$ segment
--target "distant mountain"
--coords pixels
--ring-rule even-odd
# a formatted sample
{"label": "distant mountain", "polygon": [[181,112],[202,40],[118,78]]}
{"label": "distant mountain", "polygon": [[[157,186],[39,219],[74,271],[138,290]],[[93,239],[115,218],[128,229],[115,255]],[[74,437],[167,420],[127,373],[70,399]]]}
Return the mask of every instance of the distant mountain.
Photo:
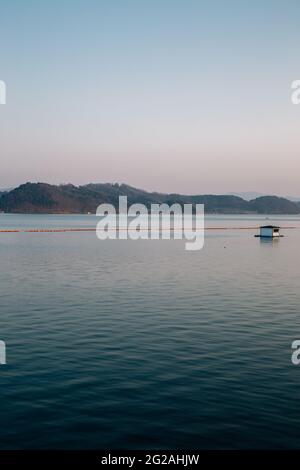
{"label": "distant mountain", "polygon": [[228,193],[229,195],[233,195],[241,198],[248,201],[252,200],[259,197],[265,196],[267,195],[262,193],[250,191],[248,192],[236,192]]}
{"label": "distant mountain", "polygon": [[10,187],[12,188],[0,188],[0,194],[6,193],[11,191],[15,188]]}
{"label": "distant mountain", "polygon": [[287,199],[293,202],[298,202],[299,204],[300,200],[300,195],[299,197],[291,196],[286,196],[286,200]]}
{"label": "distant mountain", "polygon": [[[227,194],[232,195],[243,198],[243,199],[248,201],[261,197],[270,196],[270,195],[257,192],[253,192],[249,191],[251,192],[235,192],[229,193]],[[290,196],[285,196],[285,199],[289,200],[293,202],[300,202],[300,197]]]}
{"label": "distant mountain", "polygon": [[82,186],[75,186],[71,184],[57,186],[44,183],[26,183],[11,191],[0,195],[0,211],[11,213],[95,213],[97,206],[102,203],[110,203],[118,207],[119,196],[124,195],[128,197],[128,204],[142,203],[149,207],[153,203],[166,203],[170,205],[174,203],[205,204],[205,210],[209,213],[221,213],[225,214],[236,213],[279,214],[300,214],[300,204],[275,196],[264,196],[248,201],[234,195],[198,195],[190,196],[178,194],[168,194],[153,192],[149,192],[123,184],[89,184]]}
{"label": "distant mountain", "polygon": [[284,198],[273,196],[264,196],[255,199],[249,202],[249,205],[254,212],[261,214],[296,214],[300,213],[300,204],[296,203]]}
{"label": "distant mountain", "polygon": [[4,194],[9,192],[14,188],[6,189],[0,188],[0,197]]}

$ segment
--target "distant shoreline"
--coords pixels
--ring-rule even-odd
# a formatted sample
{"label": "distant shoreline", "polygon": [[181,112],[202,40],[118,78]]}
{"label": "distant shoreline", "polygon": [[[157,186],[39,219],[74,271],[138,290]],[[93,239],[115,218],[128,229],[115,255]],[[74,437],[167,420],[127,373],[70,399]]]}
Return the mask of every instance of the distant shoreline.
{"label": "distant shoreline", "polygon": [[[227,217],[234,216],[236,217],[241,216],[250,216],[254,218],[257,217],[263,220],[266,220],[278,217],[298,217],[300,220],[300,213],[297,214],[293,213],[270,213],[266,214],[250,212],[241,212],[237,213],[233,212],[229,213],[225,212],[209,212],[205,211],[205,216],[229,216]],[[56,212],[51,213],[43,212],[0,212],[0,216],[19,216],[17,215],[24,216],[76,216],[97,217],[97,213],[73,212],[60,212],[54,213]]]}

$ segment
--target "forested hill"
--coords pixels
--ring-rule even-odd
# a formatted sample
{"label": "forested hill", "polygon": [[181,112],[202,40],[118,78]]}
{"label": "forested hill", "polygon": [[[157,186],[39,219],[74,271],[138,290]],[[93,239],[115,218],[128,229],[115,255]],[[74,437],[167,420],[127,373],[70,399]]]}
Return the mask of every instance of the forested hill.
{"label": "forested hill", "polygon": [[153,203],[165,203],[169,204],[178,203],[182,204],[187,203],[205,203],[205,213],[235,214],[239,213],[270,214],[300,214],[300,203],[294,202],[287,199],[274,196],[264,196],[248,201],[236,196],[226,195],[193,195],[169,194],[149,192],[123,184],[89,184],[81,186],[75,186],[71,184],[58,186],[45,183],[26,183],[8,192],[0,193],[0,210],[9,213],[95,213],[97,206],[102,203],[111,203],[117,207],[119,196],[124,195],[128,197],[128,204],[142,203],[149,207]]}

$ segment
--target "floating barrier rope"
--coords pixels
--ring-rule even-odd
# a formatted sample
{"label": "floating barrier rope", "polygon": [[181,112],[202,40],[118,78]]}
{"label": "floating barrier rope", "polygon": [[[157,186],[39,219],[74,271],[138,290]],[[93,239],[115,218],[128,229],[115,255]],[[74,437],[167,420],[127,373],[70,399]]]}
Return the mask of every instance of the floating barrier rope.
{"label": "floating barrier rope", "polygon": [[[94,228],[64,228],[60,229],[0,229],[0,233],[58,233],[79,232],[95,232],[100,229]],[[236,230],[257,230],[261,227],[256,226],[254,227],[206,227],[203,229],[209,231]],[[292,226],[281,227],[282,230],[289,229],[296,229],[300,227]],[[136,231],[136,229],[124,228],[116,228],[116,231],[124,230],[129,231],[131,230]],[[173,227],[165,229],[162,228],[158,231],[169,230],[174,231]],[[195,227],[191,229],[195,232]],[[143,231],[141,229],[137,231]],[[148,231],[151,229],[145,229]]]}

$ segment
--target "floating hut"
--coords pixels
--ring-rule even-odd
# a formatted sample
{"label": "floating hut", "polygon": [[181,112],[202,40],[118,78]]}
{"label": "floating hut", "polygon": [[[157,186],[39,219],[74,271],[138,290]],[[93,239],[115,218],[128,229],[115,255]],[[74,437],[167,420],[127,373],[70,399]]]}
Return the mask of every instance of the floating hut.
{"label": "floating hut", "polygon": [[271,225],[267,225],[265,226],[261,226],[260,229],[260,233],[259,235],[255,235],[256,237],[265,238],[276,238],[281,237],[284,235],[280,235],[280,227]]}

